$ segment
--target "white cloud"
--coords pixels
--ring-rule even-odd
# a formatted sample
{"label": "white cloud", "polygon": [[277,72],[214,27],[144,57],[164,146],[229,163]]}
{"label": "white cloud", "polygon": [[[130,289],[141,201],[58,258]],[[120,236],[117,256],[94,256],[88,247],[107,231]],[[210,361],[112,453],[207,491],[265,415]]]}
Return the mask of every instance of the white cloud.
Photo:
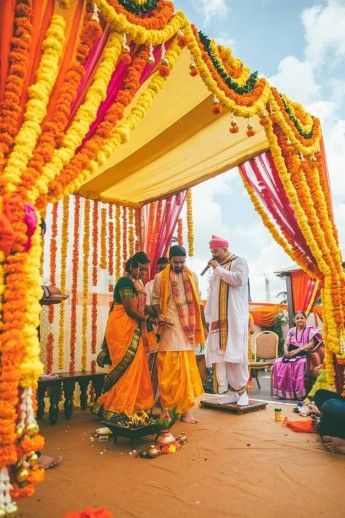
{"label": "white cloud", "polygon": [[320,98],[320,87],[316,82],[314,76],[314,70],[312,64],[307,61],[301,61],[293,56],[287,56],[279,63],[277,74],[269,79],[270,83],[277,87],[282,92],[287,93],[292,100],[297,100],[303,104],[305,104],[316,101]]}
{"label": "white cloud", "polygon": [[199,1],[192,0],[192,4],[195,8],[201,12],[204,20],[204,24],[207,25],[213,19],[217,19],[228,16],[229,10],[229,6],[227,0],[197,0]]}
{"label": "white cloud", "polygon": [[305,52],[306,60],[316,66],[320,66],[328,59],[329,53],[333,53],[333,59],[345,57],[345,4],[344,0],[329,0],[328,4],[324,6],[317,5],[310,8],[305,9],[302,14],[302,20],[305,30],[306,47]]}

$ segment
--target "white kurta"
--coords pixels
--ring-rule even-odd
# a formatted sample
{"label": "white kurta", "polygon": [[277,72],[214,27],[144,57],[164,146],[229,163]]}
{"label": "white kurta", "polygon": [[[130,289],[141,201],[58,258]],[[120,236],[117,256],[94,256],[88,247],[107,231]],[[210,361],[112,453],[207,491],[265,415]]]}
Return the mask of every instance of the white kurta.
{"label": "white kurta", "polygon": [[[210,289],[205,314],[205,318],[210,328],[206,346],[206,364],[210,367],[213,363],[229,362],[247,365],[248,361],[248,321],[249,315],[248,292],[248,266],[246,261],[242,258],[237,258],[233,260],[230,271],[225,269],[219,265],[214,269],[210,284]],[[212,323],[219,321],[219,292],[221,279],[229,284],[228,297],[228,339],[225,351],[220,349],[219,336],[219,330],[211,331]]]}

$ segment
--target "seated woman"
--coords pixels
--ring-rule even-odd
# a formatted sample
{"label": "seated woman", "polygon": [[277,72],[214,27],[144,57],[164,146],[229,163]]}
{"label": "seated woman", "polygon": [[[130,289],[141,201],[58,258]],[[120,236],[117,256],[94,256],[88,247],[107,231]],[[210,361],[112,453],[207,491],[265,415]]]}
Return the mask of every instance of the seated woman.
{"label": "seated woman", "polygon": [[147,358],[146,344],[147,332],[146,324],[149,318],[147,314],[145,289],[142,280],[148,269],[149,259],[144,252],[137,252],[126,262],[125,273],[116,283],[114,291],[114,303],[108,318],[105,334],[106,342],[110,356],[111,366],[104,383],[104,392],[95,403],[91,410],[94,414],[109,420],[121,414],[131,415],[137,411],[151,409],[153,405],[153,391]]}
{"label": "seated woman", "polygon": [[319,389],[314,396],[314,401],[318,409],[321,416],[319,422],[316,423],[316,428],[321,437],[326,448],[331,452],[345,454],[345,398],[334,392],[329,390]]}
{"label": "seated woman", "polygon": [[284,399],[304,399],[306,392],[304,378],[306,366],[306,355],[308,350],[310,350],[322,341],[321,335],[317,329],[311,326],[306,326],[306,315],[302,312],[297,312],[294,319],[296,327],[289,329],[287,337],[284,346],[284,355],[275,361],[272,370],[273,383],[272,386],[274,395]]}

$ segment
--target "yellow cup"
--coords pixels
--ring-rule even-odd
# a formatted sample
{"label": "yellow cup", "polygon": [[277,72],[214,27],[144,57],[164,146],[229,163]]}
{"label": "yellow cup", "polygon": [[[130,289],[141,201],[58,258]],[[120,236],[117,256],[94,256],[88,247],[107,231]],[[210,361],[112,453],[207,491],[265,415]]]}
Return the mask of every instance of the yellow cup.
{"label": "yellow cup", "polygon": [[282,409],[280,408],[275,408],[274,410],[275,422],[281,422],[282,420]]}

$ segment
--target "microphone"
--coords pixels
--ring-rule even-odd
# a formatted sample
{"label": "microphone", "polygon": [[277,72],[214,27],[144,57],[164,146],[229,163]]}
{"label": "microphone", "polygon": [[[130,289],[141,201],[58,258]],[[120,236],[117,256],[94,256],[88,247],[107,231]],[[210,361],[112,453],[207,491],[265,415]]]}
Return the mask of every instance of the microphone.
{"label": "microphone", "polygon": [[210,267],[208,264],[202,271],[200,275],[202,276],[207,272]]}

